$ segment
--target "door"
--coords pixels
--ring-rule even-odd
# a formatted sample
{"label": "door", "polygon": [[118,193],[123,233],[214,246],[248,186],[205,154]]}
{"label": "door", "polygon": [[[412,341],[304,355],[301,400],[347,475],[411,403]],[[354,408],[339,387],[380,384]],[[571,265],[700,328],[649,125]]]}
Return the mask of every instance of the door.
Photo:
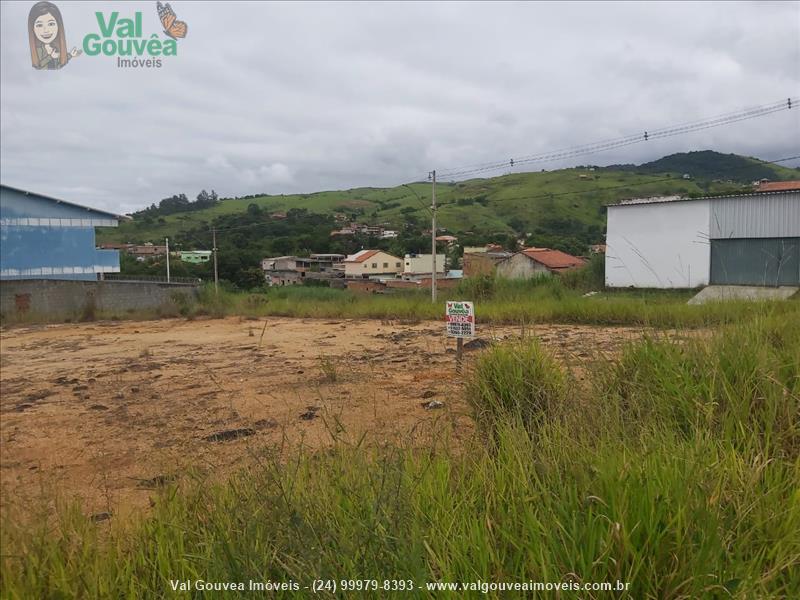
{"label": "door", "polygon": [[711,283],[719,285],[800,286],[800,236],[790,238],[764,238],[718,239],[711,240]]}

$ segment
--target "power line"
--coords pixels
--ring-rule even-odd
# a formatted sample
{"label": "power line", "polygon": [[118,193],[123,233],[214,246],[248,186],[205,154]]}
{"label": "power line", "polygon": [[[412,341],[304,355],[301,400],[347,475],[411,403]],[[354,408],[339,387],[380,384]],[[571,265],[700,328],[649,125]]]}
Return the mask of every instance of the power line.
{"label": "power line", "polygon": [[[665,178],[655,179],[644,182],[624,184],[617,186],[613,186],[597,187],[584,190],[578,190],[554,193],[544,193],[535,195],[513,196],[500,198],[501,201],[524,199],[533,200],[543,198],[550,198],[612,190],[650,185],[670,181],[676,181],[675,177],[663,177]],[[766,161],[755,159],[751,159],[760,164],[777,164],[794,160],[800,159],[800,154],[771,161]],[[725,169],[720,169],[716,172],[725,172],[742,170],[748,167],[732,167]],[[457,204],[453,202],[448,202],[439,204],[439,208]]]}
{"label": "power line", "polygon": [[506,160],[480,164],[469,167],[457,167],[443,170],[442,176],[447,178],[462,177],[522,164],[528,164],[536,162],[546,162],[592,154],[658,139],[666,138],[761,117],[793,108],[799,100],[791,97],[784,100],[750,108],[735,111],[695,121],[652,130],[646,130],[642,133],[608,140],[575,146],[548,153],[544,153]]}
{"label": "power line", "polygon": [[[664,177],[643,182],[625,184],[613,186],[597,187],[581,190],[577,190],[554,193],[544,193],[538,194],[505,197],[498,199],[502,201],[525,199],[535,200],[535,199],[560,197],[572,195],[593,193],[626,188],[645,186],[670,181],[676,181],[675,177]],[[241,225],[215,228],[217,233],[247,229],[253,227],[263,227],[268,226],[270,222],[257,222]],[[759,164],[777,164],[800,159],[800,154],[768,161],[756,159],[750,159]],[[733,172],[749,168],[738,166],[728,168],[718,169],[717,172]],[[455,202],[438,203],[437,209],[454,205]],[[204,233],[211,234],[213,228],[209,227]],[[426,210],[430,211],[429,207],[421,206]],[[179,231],[177,235],[183,235]],[[196,241],[200,241],[196,238],[192,237]]]}

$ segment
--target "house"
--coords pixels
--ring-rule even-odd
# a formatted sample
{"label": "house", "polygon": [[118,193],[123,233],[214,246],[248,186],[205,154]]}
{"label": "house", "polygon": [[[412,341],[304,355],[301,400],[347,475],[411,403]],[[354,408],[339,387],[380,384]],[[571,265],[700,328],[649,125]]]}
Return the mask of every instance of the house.
{"label": "house", "polygon": [[342,254],[313,254],[308,257],[286,256],[266,258],[261,261],[261,267],[265,274],[265,279],[270,286],[298,285],[310,280],[332,280],[344,277],[344,267],[342,263],[346,256]]}
{"label": "house", "polygon": [[115,249],[98,249],[95,240],[95,227],[117,227],[120,220],[127,220],[131,218],[44,195],[0,184],[0,237],[2,244],[0,255],[0,279],[55,279],[96,280],[106,273],[116,273],[120,271],[119,251]]}
{"label": "house", "polygon": [[[426,275],[430,278],[432,271],[433,254],[406,254],[404,258],[402,274],[404,278],[417,278],[421,276]],[[442,254],[436,254],[436,270],[437,276],[444,276],[446,269],[446,255]]]}
{"label": "house", "polygon": [[383,230],[380,234],[380,239],[394,239],[398,237],[399,233],[395,230]]}
{"label": "house", "polygon": [[364,235],[364,236],[388,239],[394,238],[398,235],[396,231],[388,231],[388,235],[385,235],[384,227],[377,225],[370,225],[353,222],[340,229],[332,231],[330,235],[333,237],[342,236]]}
{"label": "house", "polygon": [[314,264],[315,266],[314,270],[321,273],[336,272],[343,272],[344,269],[343,262],[346,257],[344,254],[311,254],[309,258],[310,260],[310,264]]}
{"label": "house", "polygon": [[798,189],[798,181],[786,181],[770,182],[766,180],[762,180],[762,182],[759,182],[756,191],[761,192],[795,191]]}
{"label": "house", "polygon": [[496,272],[498,276],[513,279],[526,279],[538,276],[548,276],[561,273],[585,265],[585,260],[560,251],[547,248],[527,248],[497,263]]}
{"label": "house", "polygon": [[150,243],[139,245],[130,245],[125,248],[125,252],[141,260],[166,255],[167,251],[166,245],[155,245]]}
{"label": "house", "polygon": [[592,244],[594,245],[590,245],[589,250],[590,248],[590,254],[605,254],[606,252],[606,245],[604,244]]}
{"label": "house", "polygon": [[379,275],[397,274],[403,272],[403,261],[399,258],[381,250],[362,250],[347,257],[343,262],[345,269],[345,278],[367,278]]}
{"label": "house", "polygon": [[501,261],[507,259],[512,254],[503,250],[502,247],[496,244],[488,244],[484,247],[465,247],[462,260],[463,272],[463,277],[474,277],[494,274],[496,265]]}
{"label": "house", "polygon": [[201,250],[194,250],[192,251],[179,251],[177,254],[181,261],[196,264],[209,262],[213,251]]}
{"label": "house", "polygon": [[454,236],[450,235],[440,235],[435,238],[435,242],[441,242],[445,243],[449,246],[451,246],[457,242],[458,238]]}
{"label": "house", "polygon": [[265,279],[269,286],[281,286],[302,284],[302,280],[305,275],[304,269],[299,258],[294,256],[283,256],[279,257],[266,258],[261,261],[261,267],[265,275]]}
{"label": "house", "polygon": [[613,287],[672,288],[692,288],[709,284],[720,285],[788,286],[800,284],[800,181],[782,182],[781,190],[692,199],[680,198],[655,198],[639,199],[608,207],[607,220],[606,285]]}

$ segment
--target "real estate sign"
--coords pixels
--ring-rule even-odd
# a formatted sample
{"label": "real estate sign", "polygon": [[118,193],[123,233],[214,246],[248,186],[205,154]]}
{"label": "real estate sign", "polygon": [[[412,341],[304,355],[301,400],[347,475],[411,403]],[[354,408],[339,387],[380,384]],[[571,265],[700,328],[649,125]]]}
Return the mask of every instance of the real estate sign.
{"label": "real estate sign", "polygon": [[474,305],[472,302],[456,301],[448,301],[446,304],[446,319],[447,335],[451,337],[463,338],[466,337],[474,337],[475,331]]}

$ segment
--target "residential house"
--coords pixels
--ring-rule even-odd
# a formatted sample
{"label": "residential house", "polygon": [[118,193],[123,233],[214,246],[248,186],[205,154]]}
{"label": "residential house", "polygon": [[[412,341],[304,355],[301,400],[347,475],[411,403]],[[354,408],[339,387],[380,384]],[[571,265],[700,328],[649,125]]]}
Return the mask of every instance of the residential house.
{"label": "residential house", "polygon": [[447,244],[447,246],[451,246],[458,242],[458,238],[451,235],[440,235],[435,238],[435,242],[442,242]]}
{"label": "residential house", "polygon": [[799,186],[797,181],[783,181],[771,182],[764,180],[759,183],[756,191],[762,192],[798,191],[797,190]]}
{"label": "residential house", "polygon": [[190,251],[181,251],[177,252],[179,259],[184,262],[195,264],[205,263],[211,261],[212,251],[208,250],[194,250]]}
{"label": "residential house", "polygon": [[[426,275],[430,279],[432,271],[432,254],[405,254],[402,275],[406,279],[416,279]],[[436,254],[436,269],[437,277],[443,277],[446,271],[446,255],[442,254]]]}
{"label": "residential house", "polygon": [[465,247],[462,259],[464,277],[474,277],[494,274],[496,265],[501,261],[511,256],[511,253],[503,250],[501,246],[494,244],[488,244],[487,246],[481,247]]}
{"label": "residential house", "polygon": [[281,286],[302,284],[303,277],[305,276],[305,271],[299,258],[294,256],[283,256],[279,257],[266,258],[261,261],[261,267],[265,274],[265,279],[269,286]]}
{"label": "residential house", "polygon": [[496,272],[498,276],[513,279],[526,279],[538,276],[548,276],[583,266],[586,261],[561,251],[547,248],[527,248],[497,263]]}
{"label": "residential house", "polygon": [[343,254],[316,254],[312,254],[309,256],[311,263],[316,265],[315,271],[319,271],[320,273],[335,272],[343,272],[344,268],[342,263],[347,256]]}
{"label": "residential house", "polygon": [[365,279],[376,276],[393,274],[396,275],[403,271],[403,261],[399,258],[381,250],[362,250],[347,257],[343,262],[345,269],[345,278],[361,278]]}
{"label": "residential house", "polygon": [[167,249],[166,245],[155,245],[151,243],[147,243],[142,245],[132,245],[127,247],[126,252],[138,259],[143,260],[160,256],[165,256],[167,253]]}

